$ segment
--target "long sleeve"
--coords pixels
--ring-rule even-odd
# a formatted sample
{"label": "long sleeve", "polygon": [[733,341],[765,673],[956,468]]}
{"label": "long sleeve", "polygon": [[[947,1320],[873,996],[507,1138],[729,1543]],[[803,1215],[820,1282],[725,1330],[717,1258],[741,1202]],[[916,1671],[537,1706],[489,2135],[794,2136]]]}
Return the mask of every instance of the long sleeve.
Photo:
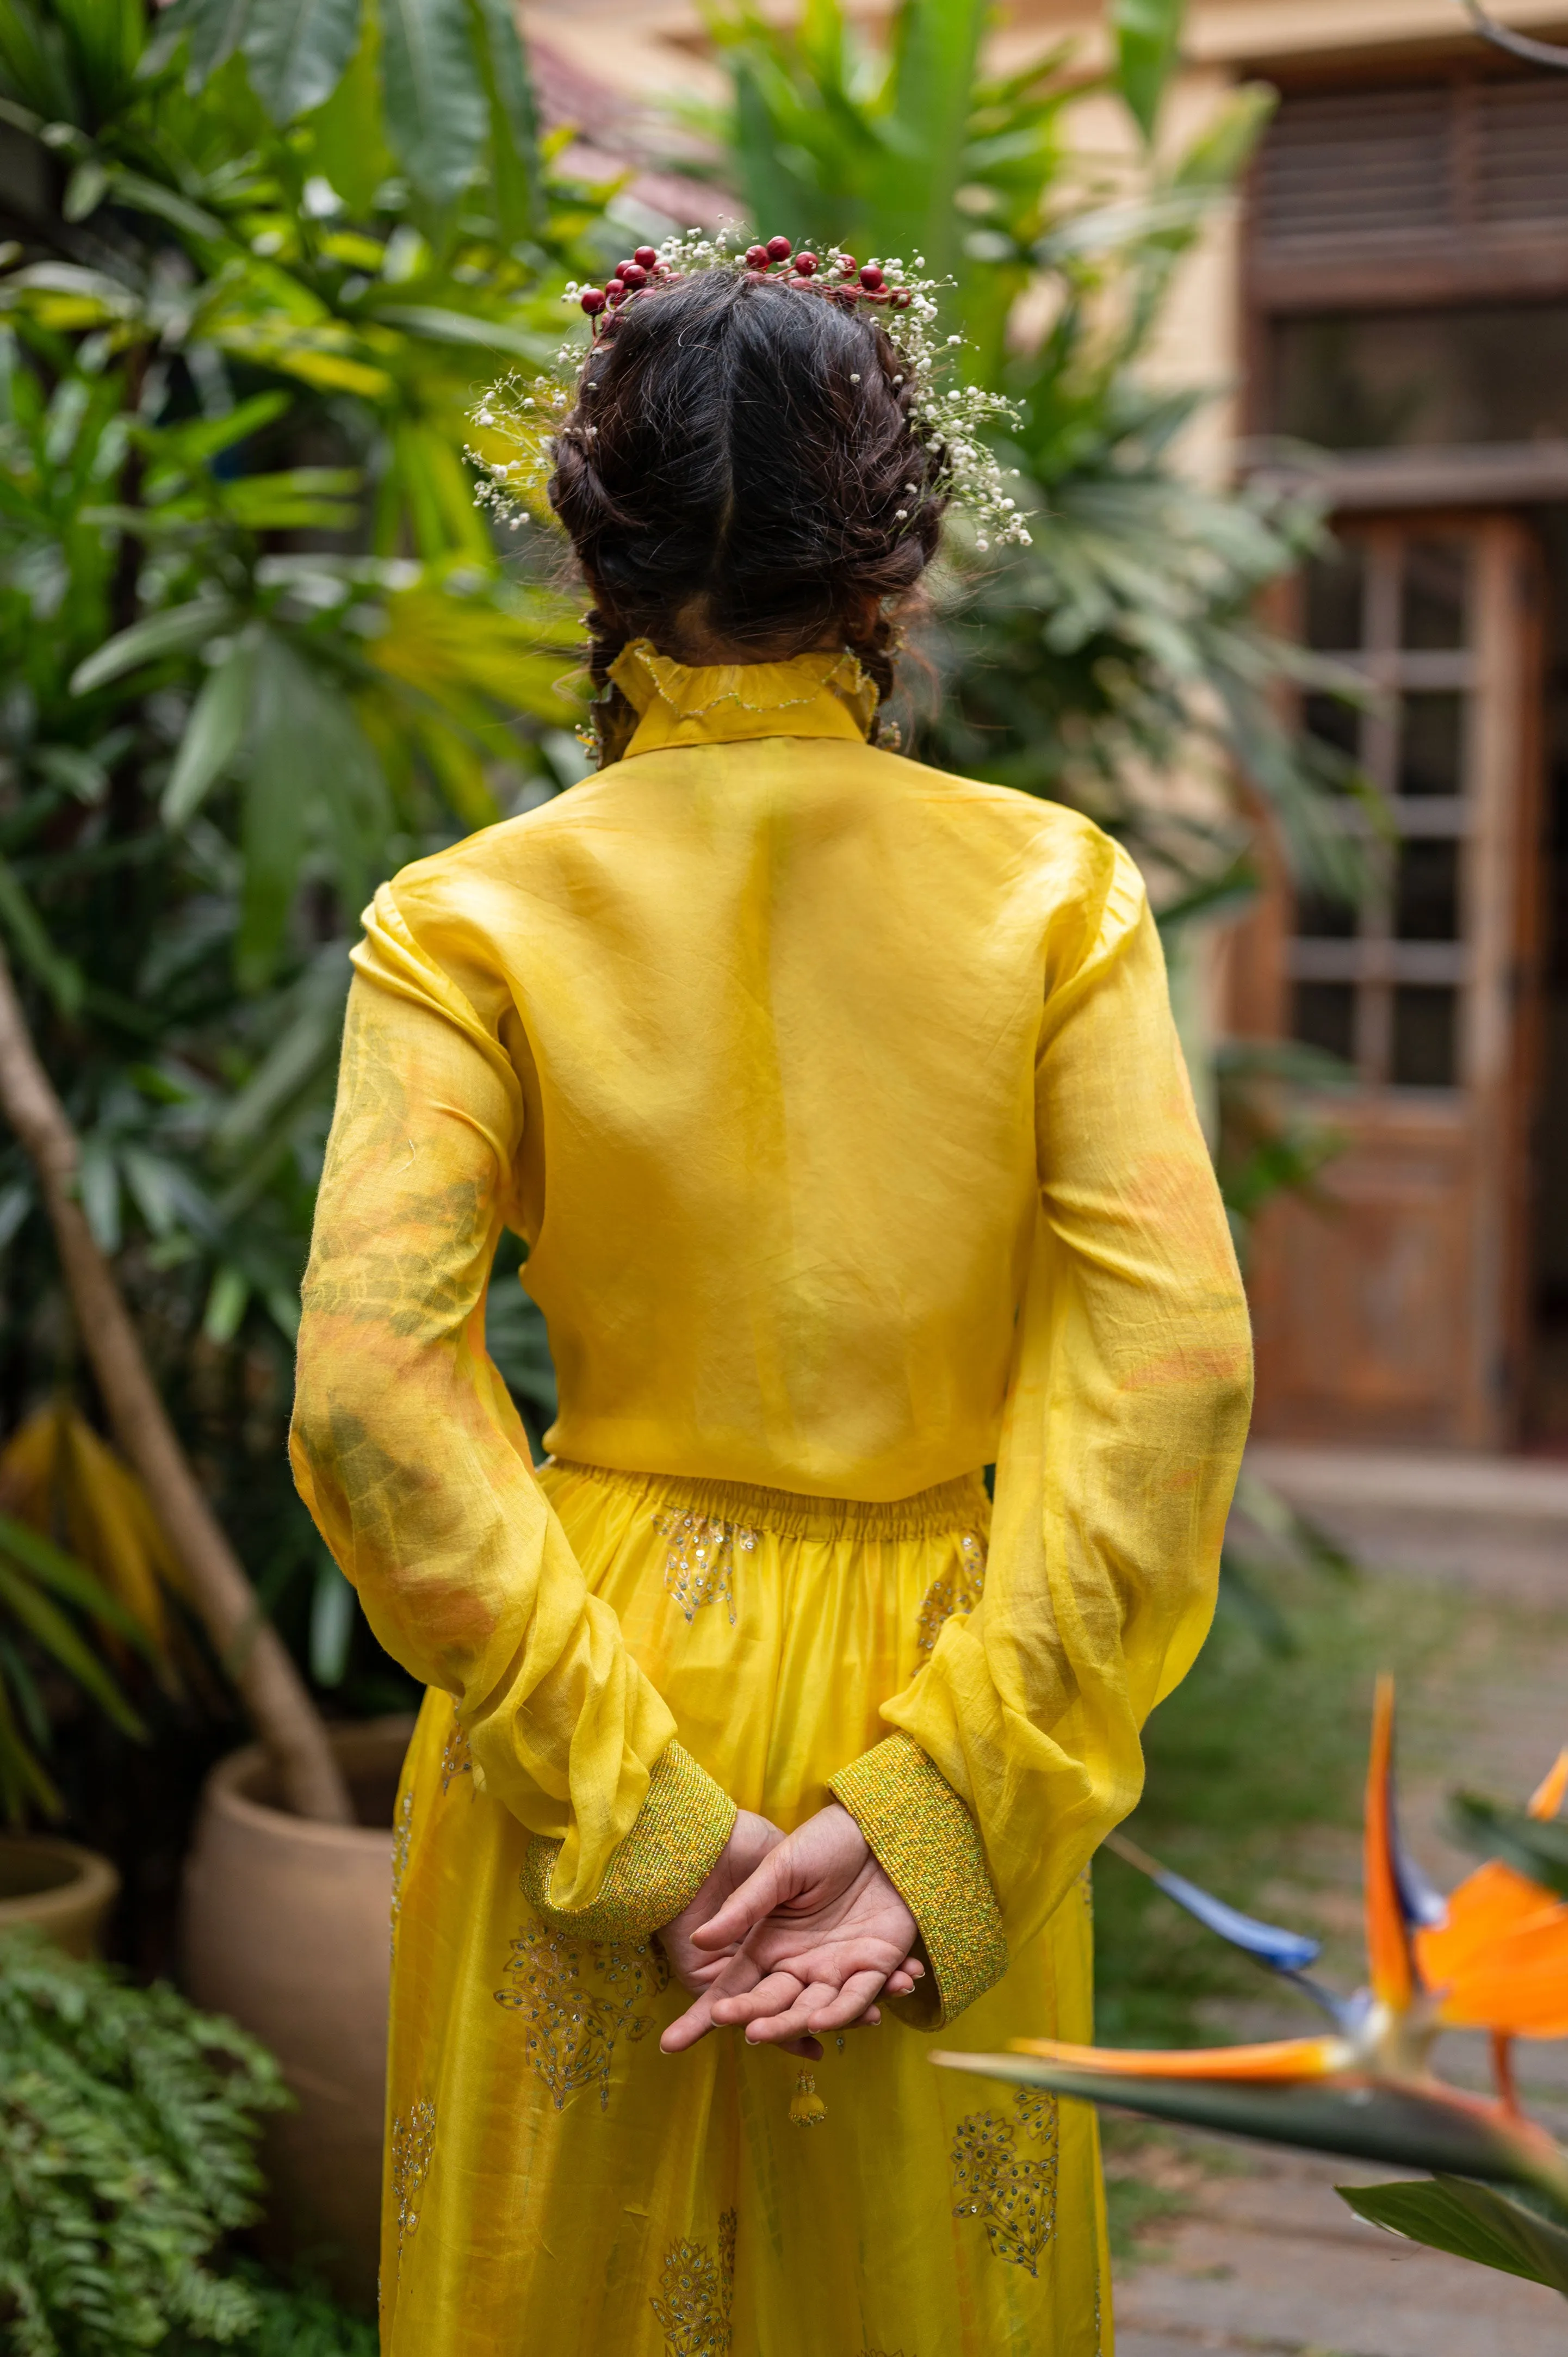
{"label": "long sleeve", "polygon": [[979,1993],[1040,1925],[1142,1789],[1142,1723],[1189,1669],[1209,1627],[1224,1527],[1251,1402],[1250,1329],[1239,1273],[1170,1013],[1163,957],[1140,877],[1123,854],[1101,845],[1101,888],[1051,947],[1036,1073],[1039,1204],[998,1459],[993,1530],[983,1600],[970,1616],[949,1620],[928,1665],[881,1713],[895,1732],[833,1781],[920,1921],[936,1970],[942,2019]]}
{"label": "long sleeve", "polygon": [[484,1784],[531,1831],[531,1886],[542,1905],[570,1918],[588,1936],[639,1937],[681,1910],[723,1850],[734,1805],[676,1742],[671,1711],[629,1655],[613,1610],[594,1595],[533,1476],[525,1434],[484,1342],[484,1298],[496,1242],[508,1212],[524,1111],[518,1074],[499,1036],[405,922],[392,887],[381,889],[355,961],[338,1092],[305,1287],[291,1453],[299,1489],[382,1644],[413,1676],[454,1695]]}

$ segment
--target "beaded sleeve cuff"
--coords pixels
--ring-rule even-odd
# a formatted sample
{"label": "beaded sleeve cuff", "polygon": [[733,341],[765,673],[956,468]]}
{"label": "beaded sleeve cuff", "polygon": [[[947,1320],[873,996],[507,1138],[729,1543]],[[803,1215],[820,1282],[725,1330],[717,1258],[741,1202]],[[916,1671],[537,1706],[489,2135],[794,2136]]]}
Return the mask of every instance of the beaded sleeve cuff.
{"label": "beaded sleeve cuff", "polygon": [[882,2000],[897,2017],[924,2030],[943,2028],[1001,1977],[1009,1964],[1004,1935],[980,1837],[967,1809],[925,1752],[909,1737],[897,1732],[849,1764],[830,1781],[832,1793],[855,1818],[877,1860],[916,1918],[928,1960],[929,1975],[909,1997]]}
{"label": "beaded sleeve cuff", "polygon": [[677,1742],[671,1742],[658,1761],[641,1813],[613,1857],[596,1898],[585,1908],[564,1911],[550,1903],[550,1879],[563,1845],[536,1835],[528,1842],[521,1872],[523,1894],[550,1928],[590,1941],[638,1943],[684,1910],[723,1853],[735,1822],[736,1808],[723,1789]]}

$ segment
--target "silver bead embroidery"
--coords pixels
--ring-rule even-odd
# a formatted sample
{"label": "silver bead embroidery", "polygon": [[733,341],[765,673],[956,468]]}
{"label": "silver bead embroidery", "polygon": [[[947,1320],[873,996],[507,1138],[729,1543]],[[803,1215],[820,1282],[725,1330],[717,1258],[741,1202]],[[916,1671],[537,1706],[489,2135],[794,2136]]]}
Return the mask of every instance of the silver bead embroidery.
{"label": "silver bead embroidery", "polygon": [[396,1934],[402,1906],[403,1889],[411,1857],[413,1803],[413,1790],[404,1790],[398,1805],[392,1835],[392,1877],[390,1918],[392,1949],[395,1956]]}
{"label": "silver bead embroidery", "polygon": [[496,2003],[523,2015],[526,2025],[524,2054],[559,2112],[581,2087],[597,2085],[601,2110],[607,2108],[615,2049],[619,2039],[634,2044],[654,2029],[654,2016],[635,2009],[669,1986],[669,1969],[661,1953],[647,1943],[584,1943],[579,1947],[537,1921],[510,1943],[511,1954],[504,1969],[510,1986],[494,1991]]}
{"label": "silver bead embroidery", "polygon": [[921,1604],[917,1625],[917,1649],[929,1655],[934,1649],[943,1624],[956,1613],[969,1615],[983,1599],[986,1571],[986,1551],[978,1534],[967,1531],[960,1539],[961,1561],[957,1573],[934,1581]]}
{"label": "silver bead embroidery", "polygon": [[951,2159],[955,2217],[973,2217],[983,2222],[993,2256],[1037,2275],[1037,2261],[1055,2233],[1058,2166],[1058,2098],[1021,2087],[1015,2092],[1013,2118],[988,2110],[970,2115],[959,2121]]}
{"label": "silver bead embroidery", "polygon": [[736,1620],[733,1583],[735,1550],[754,1551],[760,1534],[746,1526],[688,1512],[658,1514],[654,1521],[654,1530],[670,1540],[666,1561],[665,1586],[690,1624],[700,1609],[717,1600],[725,1603],[732,1628]]}
{"label": "silver bead embroidery", "polygon": [[445,1743],[440,1764],[442,1792],[446,1794],[456,1778],[461,1775],[472,1775],[473,1764],[467,1735],[460,1721],[458,1703],[454,1699],[452,1727]]}
{"label": "silver bead embroidery", "polygon": [[733,2209],[720,2214],[716,2261],[709,2245],[682,2238],[671,2244],[663,2259],[660,2292],[650,2296],[650,2305],[666,2339],[666,2357],[726,2357],[731,2348],[731,2327],[738,2214]]}
{"label": "silver bead embroidery", "polygon": [[415,2101],[407,2115],[398,2115],[392,2123],[391,2173],[398,2234],[399,2268],[405,2244],[418,2228],[422,2190],[432,2162],[436,2113],[431,2101]]}

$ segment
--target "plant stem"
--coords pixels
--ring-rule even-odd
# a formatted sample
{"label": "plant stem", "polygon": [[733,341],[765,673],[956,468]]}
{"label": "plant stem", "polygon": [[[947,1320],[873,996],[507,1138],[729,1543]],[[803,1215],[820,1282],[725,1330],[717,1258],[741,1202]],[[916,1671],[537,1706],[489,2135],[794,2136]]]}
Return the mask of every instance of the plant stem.
{"label": "plant stem", "polygon": [[0,952],[0,1109],[37,1168],[78,1327],[120,1448],[140,1478],[216,1651],[275,1766],[286,1805],[302,1817],[339,1824],[353,1823],[352,1805],[323,1720],[279,1636],[262,1617],[254,1590],[198,1484],[163,1405],[112,1266],[94,1239],[78,1199],[79,1142],[70,1122],[41,1064],[4,955]]}

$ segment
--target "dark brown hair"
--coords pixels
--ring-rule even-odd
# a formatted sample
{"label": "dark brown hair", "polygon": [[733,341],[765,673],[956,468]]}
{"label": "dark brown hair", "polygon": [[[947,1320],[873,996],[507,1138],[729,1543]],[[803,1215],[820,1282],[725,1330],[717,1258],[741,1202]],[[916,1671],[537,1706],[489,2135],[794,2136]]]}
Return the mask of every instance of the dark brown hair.
{"label": "dark brown hair", "polygon": [[[675,659],[695,660],[715,641],[757,660],[779,660],[831,641],[852,649],[886,699],[892,690],[898,619],[938,546],[944,500],[937,488],[944,453],[926,447],[914,419],[912,371],[878,320],[831,296],[715,268],[643,290],[602,331],[583,370],[575,403],[557,435],[549,497],[573,542],[594,598],[587,660],[596,690],[606,696],[608,667],[629,640],[645,636]],[[605,759],[619,750],[631,716],[613,687],[597,708]]]}

